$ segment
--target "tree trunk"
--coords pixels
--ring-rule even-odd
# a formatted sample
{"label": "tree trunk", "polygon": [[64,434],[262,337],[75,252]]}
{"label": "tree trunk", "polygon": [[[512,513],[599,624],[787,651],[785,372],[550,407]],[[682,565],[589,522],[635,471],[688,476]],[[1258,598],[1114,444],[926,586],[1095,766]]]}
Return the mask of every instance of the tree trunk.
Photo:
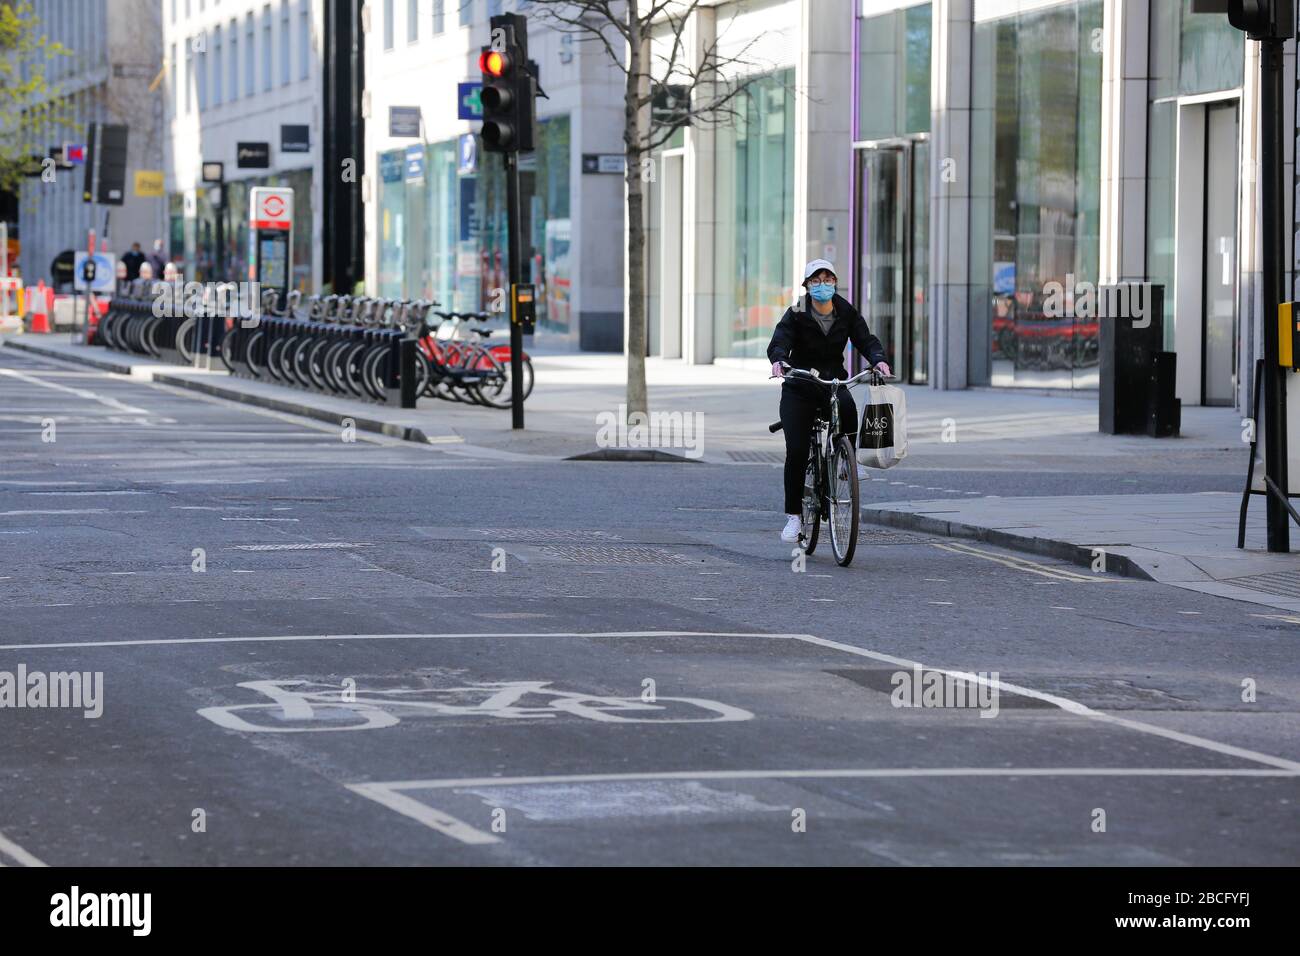
{"label": "tree trunk", "polygon": [[643,113],[637,103],[644,85],[648,87],[648,75],[642,75],[648,64],[649,37],[641,37],[636,0],[628,0],[626,5],[629,37],[629,59],[625,93],[626,214],[627,218],[628,310],[626,350],[627,354],[627,414],[648,412],[645,365],[647,322],[646,309],[645,235],[643,216],[644,194],[642,177]]}

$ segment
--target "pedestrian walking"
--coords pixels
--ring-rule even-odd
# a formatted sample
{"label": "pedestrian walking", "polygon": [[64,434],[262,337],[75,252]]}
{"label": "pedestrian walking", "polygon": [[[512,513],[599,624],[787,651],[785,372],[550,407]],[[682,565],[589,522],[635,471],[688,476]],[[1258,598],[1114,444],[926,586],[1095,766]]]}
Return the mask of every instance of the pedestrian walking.
{"label": "pedestrian walking", "polygon": [[141,245],[137,242],[132,244],[131,249],[120,258],[127,265],[127,278],[132,280],[139,277],[140,266],[147,260],[141,249]]}
{"label": "pedestrian walking", "polygon": [[163,252],[163,240],[159,239],[155,239],[153,243],[153,248],[147,259],[152,268],[154,277],[163,276],[167,260]]}

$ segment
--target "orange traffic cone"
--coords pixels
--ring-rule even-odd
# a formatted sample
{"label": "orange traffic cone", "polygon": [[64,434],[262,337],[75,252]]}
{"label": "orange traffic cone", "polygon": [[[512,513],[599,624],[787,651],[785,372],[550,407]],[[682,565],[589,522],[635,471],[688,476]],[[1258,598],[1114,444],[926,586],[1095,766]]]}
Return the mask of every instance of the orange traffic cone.
{"label": "orange traffic cone", "polygon": [[49,306],[43,279],[38,284],[32,307],[33,311],[31,325],[31,332],[36,333],[48,333],[52,331],[49,323],[48,310]]}

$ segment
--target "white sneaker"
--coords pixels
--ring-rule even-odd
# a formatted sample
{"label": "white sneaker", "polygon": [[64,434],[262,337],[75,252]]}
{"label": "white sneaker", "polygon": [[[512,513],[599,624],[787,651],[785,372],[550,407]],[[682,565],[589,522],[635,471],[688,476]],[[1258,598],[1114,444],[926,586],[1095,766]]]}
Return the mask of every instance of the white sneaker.
{"label": "white sneaker", "polygon": [[798,541],[803,530],[801,516],[797,515],[789,515],[787,522],[781,534],[781,540],[784,542],[794,542]]}

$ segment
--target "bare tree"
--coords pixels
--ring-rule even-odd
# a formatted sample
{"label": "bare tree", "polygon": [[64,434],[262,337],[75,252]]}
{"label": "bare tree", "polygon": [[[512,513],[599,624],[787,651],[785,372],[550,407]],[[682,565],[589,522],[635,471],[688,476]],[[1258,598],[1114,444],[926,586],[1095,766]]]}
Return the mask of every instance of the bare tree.
{"label": "bare tree", "polygon": [[627,373],[627,415],[648,410],[645,374],[647,319],[644,200],[646,183],[654,178],[653,153],[685,126],[708,127],[732,123],[737,103],[757,77],[756,64],[747,58],[753,41],[724,56],[719,50],[719,36],[697,46],[688,34],[688,28],[703,0],[533,0],[540,23],[602,48],[624,77],[624,118],[623,141],[626,163],[626,249],[628,272]]}

